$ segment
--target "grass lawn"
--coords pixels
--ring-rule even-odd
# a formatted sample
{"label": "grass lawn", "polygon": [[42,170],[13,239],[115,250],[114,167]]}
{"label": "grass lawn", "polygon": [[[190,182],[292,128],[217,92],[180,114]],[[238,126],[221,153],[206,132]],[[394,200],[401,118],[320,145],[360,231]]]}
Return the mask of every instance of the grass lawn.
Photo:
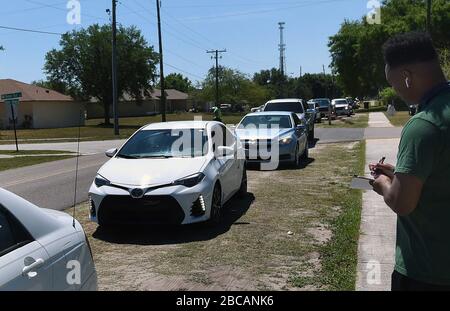
{"label": "grass lawn", "polygon": [[100,290],[293,290],[297,289],[312,290],[353,290],[355,284],[362,192],[348,188],[352,174],[363,174],[365,152],[363,143],[337,144],[318,145],[310,151],[311,162],[302,169],[287,168],[271,172],[254,170],[248,171],[249,185],[249,195],[243,199],[234,199],[227,205],[222,223],[216,227],[198,225],[179,227],[123,227],[108,229],[101,228],[87,220],[89,204],[80,204],[77,214],[90,240],[96,265]]}
{"label": "grass lawn", "polygon": [[0,157],[0,171],[1,171],[22,167],[29,166],[42,163],[71,158],[71,156],[34,156],[32,157],[21,157],[2,159]]}
{"label": "grass lawn", "polygon": [[324,118],[323,118],[321,123],[317,123],[314,125],[318,128],[366,128],[368,125],[368,113],[356,113],[356,114],[350,117],[339,117],[335,120],[330,121],[332,122],[331,127],[328,123],[328,119]]}
{"label": "grass lawn", "polygon": [[[153,123],[161,121],[161,115],[156,116],[127,118],[120,118],[119,122],[120,128],[120,136],[118,137],[113,135],[113,127],[103,125],[104,119],[95,119],[87,120],[86,125],[81,128],[81,136],[82,140],[106,140],[122,138],[127,138],[138,129],[145,124]],[[21,129],[17,131],[18,140],[37,140],[35,141],[27,141],[27,143],[33,143],[52,142],[51,139],[63,139],[57,141],[74,141],[78,136],[78,127],[71,127],[69,128],[45,129]],[[201,116],[203,120],[212,120],[212,114],[207,114],[180,113],[176,114],[167,114],[167,121],[194,120],[194,116]],[[14,131],[10,130],[0,130],[0,144],[14,144]],[[223,120],[225,124],[235,124],[239,122],[243,115],[238,114],[223,115]]]}
{"label": "grass lawn", "polygon": [[394,116],[391,116],[386,113],[388,112],[385,112],[386,117],[387,117],[392,124],[397,127],[401,127],[405,125],[407,121],[411,118],[408,111],[397,111]]}

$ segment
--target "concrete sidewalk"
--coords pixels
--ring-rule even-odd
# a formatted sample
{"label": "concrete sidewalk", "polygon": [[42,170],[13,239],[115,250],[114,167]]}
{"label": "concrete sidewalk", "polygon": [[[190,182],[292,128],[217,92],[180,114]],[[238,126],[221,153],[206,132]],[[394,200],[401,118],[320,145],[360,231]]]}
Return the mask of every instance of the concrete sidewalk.
{"label": "concrete sidewalk", "polygon": [[368,127],[377,127],[379,128],[394,127],[390,122],[383,112],[371,112],[373,113],[369,113],[369,116]]}
{"label": "concrete sidewalk", "polygon": [[[360,234],[358,249],[358,256],[357,273],[356,290],[363,291],[390,290],[391,282],[391,275],[394,267],[395,251],[396,225],[396,215],[384,202],[383,198],[373,191],[365,191],[363,194],[363,201]],[[396,164],[396,158],[399,141],[398,137],[391,139],[386,139],[366,140],[366,162],[365,175],[370,177],[370,172],[368,168],[368,163],[375,163],[379,161],[381,157],[386,156],[386,163]],[[381,119],[377,113],[374,117],[371,112],[369,119],[376,120],[375,127],[381,124]]]}

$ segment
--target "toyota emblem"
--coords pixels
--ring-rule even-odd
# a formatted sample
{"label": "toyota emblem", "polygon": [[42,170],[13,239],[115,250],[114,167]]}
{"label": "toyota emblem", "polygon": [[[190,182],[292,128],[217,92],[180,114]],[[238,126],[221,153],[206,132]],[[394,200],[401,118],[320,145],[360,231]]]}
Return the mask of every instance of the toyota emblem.
{"label": "toyota emblem", "polygon": [[132,198],[138,199],[143,197],[144,195],[144,190],[139,188],[135,188],[130,191],[130,196],[131,194]]}

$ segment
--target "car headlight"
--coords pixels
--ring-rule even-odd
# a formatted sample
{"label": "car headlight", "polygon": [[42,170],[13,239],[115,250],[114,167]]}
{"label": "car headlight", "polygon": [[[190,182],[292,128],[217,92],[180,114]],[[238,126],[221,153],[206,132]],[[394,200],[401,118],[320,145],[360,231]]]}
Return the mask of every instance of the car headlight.
{"label": "car headlight", "polygon": [[345,110],[348,110],[350,108],[347,106],[346,105]]}
{"label": "car headlight", "polygon": [[196,173],[198,174],[191,175],[180,179],[173,182],[174,185],[182,185],[186,187],[193,187],[202,181],[205,177],[206,176],[202,173]]}
{"label": "car headlight", "polygon": [[286,145],[291,143],[292,141],[292,137],[282,137],[284,138],[280,138],[279,143],[282,145]]}
{"label": "car headlight", "polygon": [[103,177],[104,176],[98,175],[95,178],[95,182],[94,180],[95,185],[99,188],[103,186],[110,185],[110,181]]}

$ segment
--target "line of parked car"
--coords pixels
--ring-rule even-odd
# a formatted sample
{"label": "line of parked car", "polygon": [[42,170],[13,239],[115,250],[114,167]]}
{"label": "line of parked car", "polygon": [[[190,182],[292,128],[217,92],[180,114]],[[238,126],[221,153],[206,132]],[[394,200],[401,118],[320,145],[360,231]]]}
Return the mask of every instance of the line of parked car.
{"label": "line of parked car", "polygon": [[[257,112],[246,114],[234,130],[217,121],[190,121],[159,123],[144,126],[134,133],[120,148],[106,151],[106,155],[111,159],[100,168],[89,190],[90,220],[102,226],[125,224],[188,224],[207,222],[214,225],[220,222],[223,205],[235,195],[245,196],[247,192],[247,163],[276,163],[288,162],[296,168],[308,159],[308,141],[314,139],[314,124],[327,114],[330,103],[336,115],[342,110],[349,114],[348,109],[340,107],[340,101],[336,99],[334,105],[326,99],[319,99],[308,102],[300,99],[283,99],[269,101]],[[97,290],[97,277],[89,242],[80,224],[66,213],[40,208],[5,190],[0,189],[0,290]]]}

